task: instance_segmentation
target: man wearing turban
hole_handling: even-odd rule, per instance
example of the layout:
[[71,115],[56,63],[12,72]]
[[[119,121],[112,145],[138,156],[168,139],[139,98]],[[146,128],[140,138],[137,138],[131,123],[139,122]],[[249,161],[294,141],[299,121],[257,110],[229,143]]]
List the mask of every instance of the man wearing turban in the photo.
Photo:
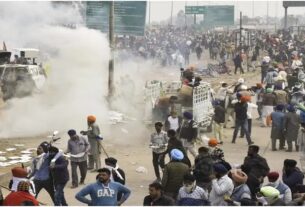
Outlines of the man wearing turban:
[[96,171],[101,168],[101,161],[100,157],[101,151],[101,144],[100,131],[99,127],[96,123],[96,117],[92,115],[89,115],[87,118],[88,130],[86,131],[81,131],[82,136],[83,135],[87,135],[90,146],[89,155],[88,154],[89,163],[88,170],[92,169],[90,170]]

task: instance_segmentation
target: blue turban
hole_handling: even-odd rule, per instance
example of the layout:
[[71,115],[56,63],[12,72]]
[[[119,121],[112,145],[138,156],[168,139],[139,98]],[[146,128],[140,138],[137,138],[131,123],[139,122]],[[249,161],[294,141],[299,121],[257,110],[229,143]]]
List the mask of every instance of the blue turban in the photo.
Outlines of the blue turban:
[[184,157],[183,153],[179,150],[177,149],[173,149],[172,151],[171,149],[170,156],[171,154],[171,159],[174,160],[182,160]]
[[192,113],[188,112],[184,112],[183,115],[184,117],[190,120],[194,118],[193,117]]
[[218,173],[225,174],[229,171],[228,170],[223,164],[217,163],[218,164],[214,164],[214,171]]
[[287,107],[287,110],[290,112],[295,112],[295,109],[293,105],[289,104]]

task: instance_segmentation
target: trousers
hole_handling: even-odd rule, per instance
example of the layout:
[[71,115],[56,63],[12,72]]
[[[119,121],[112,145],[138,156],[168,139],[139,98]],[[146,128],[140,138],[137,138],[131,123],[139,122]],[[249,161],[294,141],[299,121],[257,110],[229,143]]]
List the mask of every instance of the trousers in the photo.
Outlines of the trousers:
[[247,119],[244,120],[236,119],[235,124],[235,128],[234,130],[232,142],[235,143],[236,138],[239,130],[239,128],[243,129],[246,136],[246,137],[248,144],[251,144],[252,141],[251,140],[250,135],[248,131],[248,123]]
[[195,159],[197,155],[197,153],[195,149],[195,144],[192,142],[190,142],[185,139],[181,139],[182,143],[186,153],[186,155],[188,151],[192,154]]
[[90,154],[89,156],[88,154],[89,163],[89,167],[87,168],[92,169],[94,169],[94,166],[96,170],[97,170],[101,168],[101,163],[100,154],[93,154],[95,155]]
[[78,186],[78,178],[77,167],[79,167],[80,173],[81,179],[80,177],[80,182],[82,182],[82,184],[85,180],[87,172],[87,161],[79,162],[72,162],[71,160],[71,167],[72,181],[72,185],[74,186]]
[[152,160],[155,173],[155,174],[158,180],[160,177],[161,179],[160,174],[159,167],[160,165],[161,169],[164,169],[165,165],[165,154],[163,153],[158,153],[152,152],[153,160]]
[[47,179],[49,180],[36,180],[34,179],[35,188],[36,192],[36,199],[38,196],[39,192],[43,189],[45,189],[48,193],[50,196],[54,204],[55,202],[55,195],[53,182],[51,178]]
[[222,141],[223,135],[223,131],[224,123],[218,123],[214,121],[213,124],[214,134],[215,138],[219,140],[220,141]]
[[55,206],[68,206],[68,205],[65,198],[64,193],[64,188],[66,184],[66,183],[62,184],[55,184]]

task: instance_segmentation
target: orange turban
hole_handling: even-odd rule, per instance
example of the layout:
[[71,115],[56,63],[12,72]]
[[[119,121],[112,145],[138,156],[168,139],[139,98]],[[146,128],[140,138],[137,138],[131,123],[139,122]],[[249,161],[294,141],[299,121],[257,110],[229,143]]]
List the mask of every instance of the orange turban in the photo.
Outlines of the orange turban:
[[87,121],[91,123],[94,123],[96,121],[96,117],[94,115],[90,115],[87,117]]
[[218,142],[217,139],[213,138],[211,138],[208,143],[208,144],[210,147],[214,147],[217,146]]

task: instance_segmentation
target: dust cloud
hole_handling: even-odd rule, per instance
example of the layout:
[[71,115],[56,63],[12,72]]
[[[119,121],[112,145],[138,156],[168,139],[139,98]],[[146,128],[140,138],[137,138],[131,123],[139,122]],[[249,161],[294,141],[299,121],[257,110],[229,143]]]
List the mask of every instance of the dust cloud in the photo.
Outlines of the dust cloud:
[[[7,106],[1,112],[0,138],[39,136],[57,130],[64,134],[68,129],[73,128],[79,131],[86,128],[86,115],[91,114],[96,115],[98,124],[100,125],[105,136],[119,136],[119,143],[129,143],[144,133],[145,127],[143,120],[143,93],[146,80],[153,80],[161,70],[150,62],[129,57],[127,61],[117,61],[115,67],[115,95],[112,109],[124,113],[127,117],[127,123],[113,127],[109,125],[108,116],[109,107],[106,100],[108,84],[108,62],[110,51],[106,35],[94,30],[90,30],[83,26],[83,21],[78,6],[64,5],[54,8],[50,2],[0,2],[0,23],[1,27],[0,40],[5,41],[8,50],[22,47],[39,48],[44,58],[43,62],[51,65],[46,85],[42,91],[31,96],[19,99],[15,98],[7,102]],[[67,24],[74,24],[79,26],[73,29],[61,26]]]

